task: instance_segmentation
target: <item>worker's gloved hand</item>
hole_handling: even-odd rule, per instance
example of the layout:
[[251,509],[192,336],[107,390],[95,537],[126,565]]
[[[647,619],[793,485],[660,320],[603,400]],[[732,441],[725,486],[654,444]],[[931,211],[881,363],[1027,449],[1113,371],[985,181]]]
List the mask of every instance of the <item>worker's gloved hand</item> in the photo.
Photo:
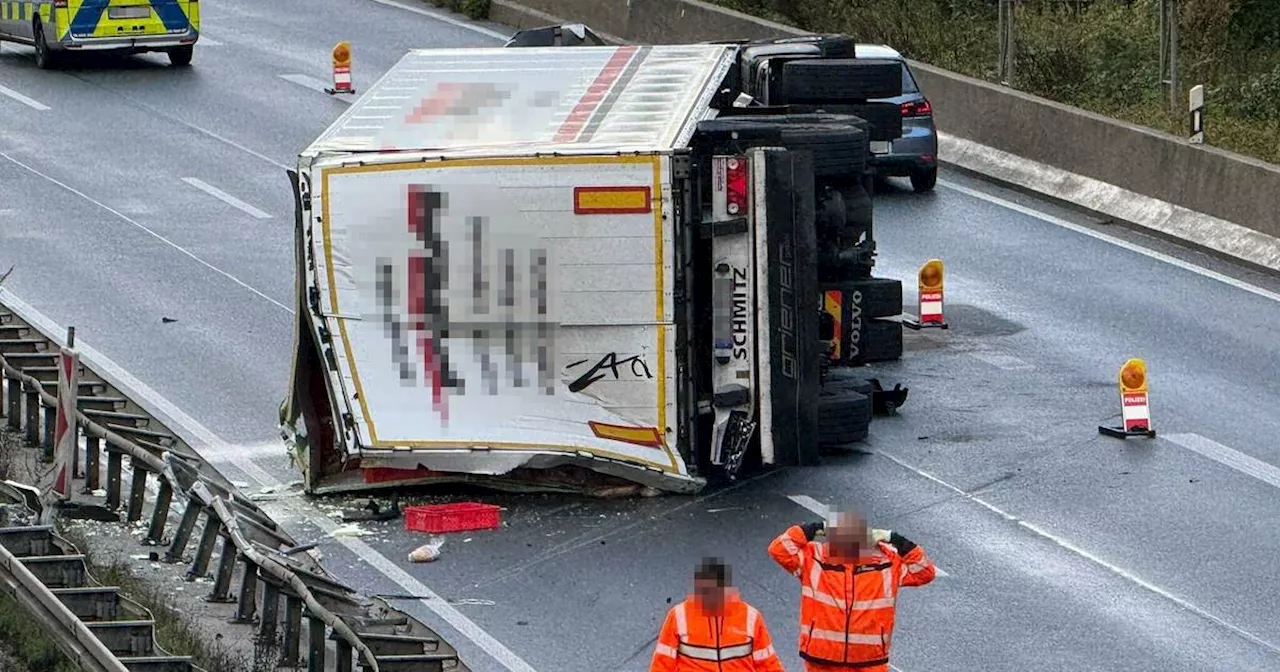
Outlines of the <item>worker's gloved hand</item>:
[[891,530],[875,528],[871,528],[870,533],[873,540],[877,543],[889,543],[893,535]]
[[799,526],[804,532],[807,540],[811,541],[814,539],[818,532],[824,529],[824,522],[812,522]]

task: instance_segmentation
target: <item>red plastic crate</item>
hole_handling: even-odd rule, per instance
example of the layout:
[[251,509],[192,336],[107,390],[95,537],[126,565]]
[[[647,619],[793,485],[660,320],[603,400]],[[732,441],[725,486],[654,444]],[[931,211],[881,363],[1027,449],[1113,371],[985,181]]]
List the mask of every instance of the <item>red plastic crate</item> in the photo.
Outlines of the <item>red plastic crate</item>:
[[447,504],[410,506],[403,509],[406,530],[434,533],[441,533],[500,528],[500,506],[475,503],[449,503]]

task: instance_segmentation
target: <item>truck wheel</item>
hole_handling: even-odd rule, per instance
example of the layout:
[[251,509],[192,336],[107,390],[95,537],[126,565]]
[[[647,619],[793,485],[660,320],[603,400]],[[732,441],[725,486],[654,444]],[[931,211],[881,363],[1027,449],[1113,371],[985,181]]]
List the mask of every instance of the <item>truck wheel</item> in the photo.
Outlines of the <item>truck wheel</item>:
[[771,73],[769,101],[773,104],[818,104],[855,103],[902,96],[902,64],[893,60],[853,59],[799,59],[784,63],[780,70]]
[[856,392],[870,397],[874,390],[874,386],[857,370],[849,367],[836,366],[828,369],[823,385],[823,389],[837,393],[848,391]]
[[868,134],[870,141],[891,141],[900,138],[903,133],[903,122],[899,106],[893,103],[875,102],[842,104],[820,104],[792,105],[792,110],[803,113],[826,113],[845,116],[854,116],[867,122]]
[[901,322],[881,319],[869,319],[864,321],[862,360],[865,363],[901,360],[903,353],[903,326]]
[[192,61],[194,52],[194,45],[187,45],[169,50],[167,53],[171,66],[178,67],[186,67],[190,65]]
[[825,392],[819,396],[817,403],[817,442],[820,448],[832,448],[866,440],[872,416],[872,404],[869,396],[850,390],[844,390],[837,392]]
[[840,122],[818,123],[791,119],[784,115],[766,120],[728,117],[699,123],[696,143],[709,145],[715,151],[741,151],[752,147],[779,146],[792,150],[807,150],[812,153],[815,178],[843,182],[860,178],[865,169],[869,146],[866,134],[853,125]]
[[800,44],[813,45],[817,47],[821,56],[825,58],[854,58],[856,42],[853,38],[844,35],[834,34],[820,34],[818,35],[805,35],[771,39],[759,42],[755,44]]
[[59,65],[60,59],[59,55],[50,48],[47,42],[46,36],[41,22],[38,19],[33,25],[35,41],[35,63],[39,69],[54,69]]
[[856,185],[842,190],[845,210],[845,231],[852,236],[854,243],[864,232],[870,237],[873,230],[874,214],[873,198],[861,184]]

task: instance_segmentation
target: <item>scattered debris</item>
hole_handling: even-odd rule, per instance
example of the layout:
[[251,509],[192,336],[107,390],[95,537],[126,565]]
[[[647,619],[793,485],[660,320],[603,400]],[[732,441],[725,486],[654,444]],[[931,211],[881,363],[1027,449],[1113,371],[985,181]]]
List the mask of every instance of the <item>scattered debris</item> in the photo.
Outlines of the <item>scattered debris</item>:
[[411,552],[408,557],[409,561],[414,563],[431,562],[439,558],[441,554],[441,549],[445,541],[445,537],[433,537],[429,541]]
[[172,323],[177,321],[177,319],[175,318],[171,318],[166,316],[162,316],[162,323]]
[[330,532],[328,536],[335,537],[354,537],[367,536],[369,533],[355,524],[349,524],[337,528]]
[[0,276],[0,285],[4,282],[14,270],[15,266],[11,265],[10,269]]
[[384,510],[375,500],[370,499],[361,510],[353,511],[349,510],[342,512],[342,518],[344,522],[368,521],[382,522],[397,519],[401,514],[398,494],[392,496],[389,508]]

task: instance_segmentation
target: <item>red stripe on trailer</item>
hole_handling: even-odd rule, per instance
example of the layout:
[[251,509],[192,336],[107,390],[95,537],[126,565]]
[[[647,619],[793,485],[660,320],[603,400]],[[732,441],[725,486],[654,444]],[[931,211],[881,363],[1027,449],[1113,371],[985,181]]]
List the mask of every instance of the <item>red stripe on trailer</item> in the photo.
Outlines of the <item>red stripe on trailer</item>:
[[568,142],[578,138],[592,116],[598,109],[606,96],[637,52],[640,47],[632,45],[618,48],[562,124],[554,137],[555,142]]

